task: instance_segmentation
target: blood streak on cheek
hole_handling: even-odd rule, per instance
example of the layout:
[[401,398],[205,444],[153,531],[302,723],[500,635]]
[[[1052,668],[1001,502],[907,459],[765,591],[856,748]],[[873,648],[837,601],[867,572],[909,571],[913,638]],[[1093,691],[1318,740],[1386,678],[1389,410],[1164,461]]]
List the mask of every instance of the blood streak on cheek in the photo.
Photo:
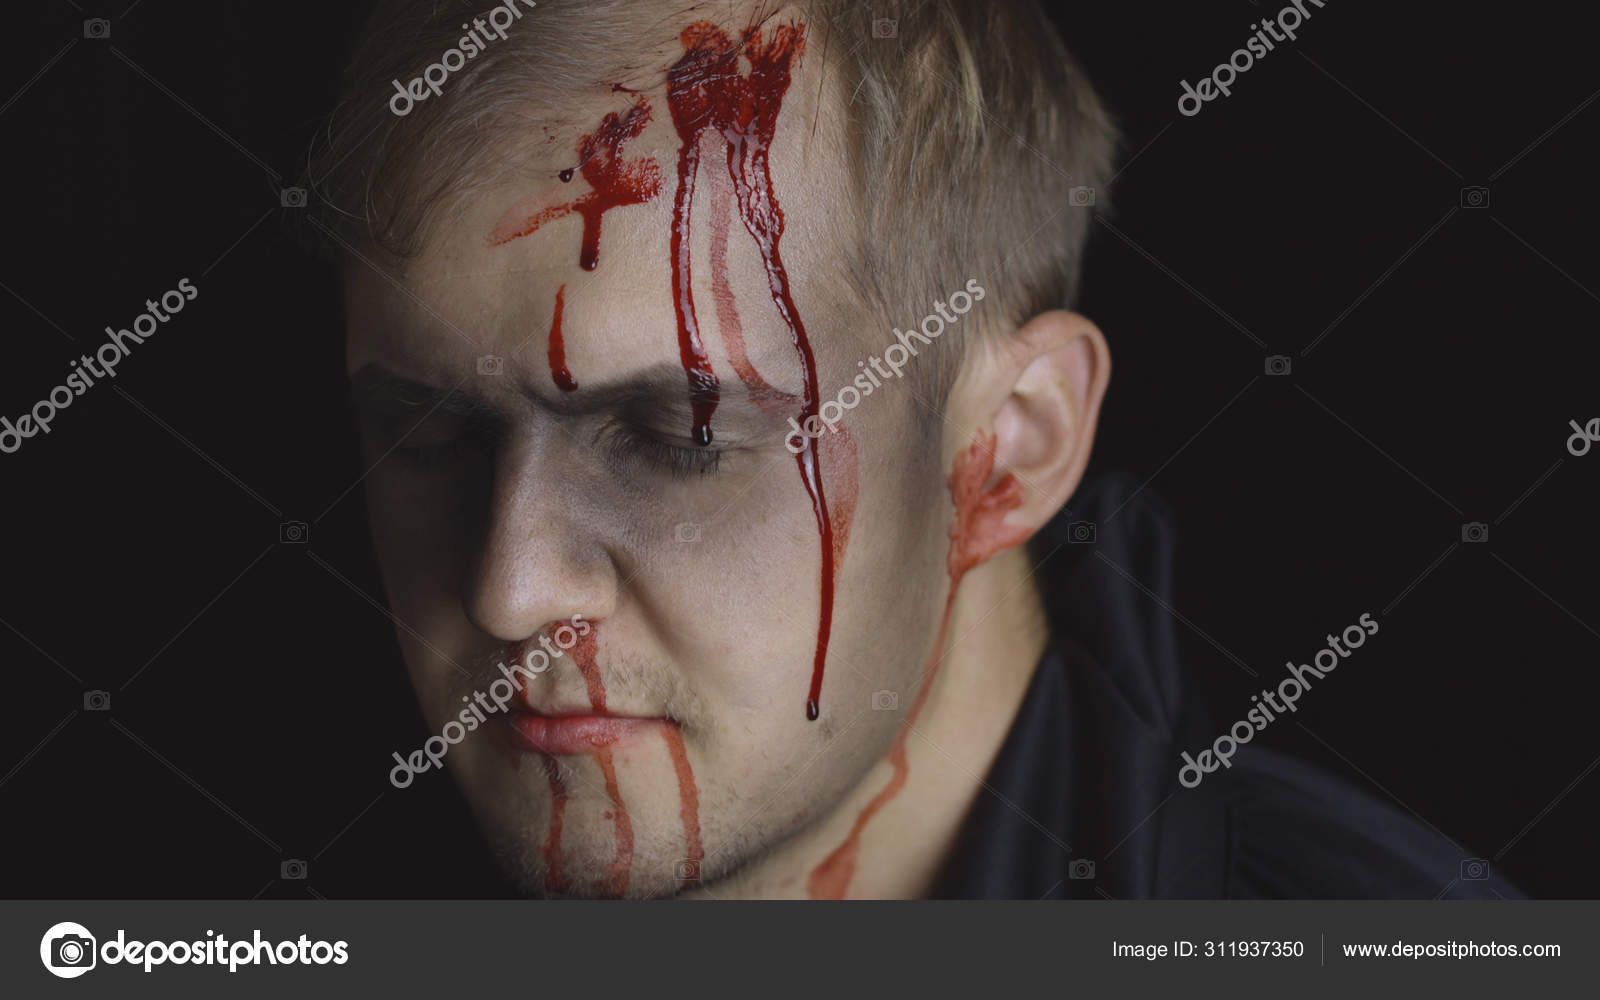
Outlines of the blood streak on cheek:
[[830,513],[833,521],[833,564],[836,581],[843,564],[859,494],[858,465],[858,449],[848,429],[840,426],[837,431],[825,435],[820,446],[829,472]]
[[562,390],[568,392],[576,391],[578,386],[566,364],[562,326],[565,284],[558,288],[549,338],[548,357],[553,382]]
[[[623,149],[628,141],[640,135],[651,118],[651,108],[645,96],[637,95],[633,106],[625,114],[607,113],[596,131],[581,138],[576,149],[580,159],[578,169],[592,190],[568,202],[541,206],[548,196],[541,191],[515,204],[502,215],[488,238],[488,246],[496,247],[533,233],[550,221],[572,214],[582,216],[584,228],[579,264],[585,270],[593,271],[597,267],[603,214],[611,209],[648,202],[661,192],[661,171],[655,159],[625,160]],[[561,172],[563,182],[573,179],[570,168]]]
[[893,772],[887,785],[863,808],[843,842],[811,872],[808,888],[813,899],[842,899],[846,895],[856,867],[863,831],[871,819],[904,788],[910,773],[905,741],[930,692],[943,653],[944,641],[958,587],[966,572],[999,552],[1027,541],[1031,530],[1005,523],[1005,516],[1022,505],[1021,483],[1011,474],[985,489],[994,469],[994,436],[979,430],[967,450],[957,456],[947,482],[955,510],[947,559],[950,585],[930,661],[923,672],[918,692],[887,755]]

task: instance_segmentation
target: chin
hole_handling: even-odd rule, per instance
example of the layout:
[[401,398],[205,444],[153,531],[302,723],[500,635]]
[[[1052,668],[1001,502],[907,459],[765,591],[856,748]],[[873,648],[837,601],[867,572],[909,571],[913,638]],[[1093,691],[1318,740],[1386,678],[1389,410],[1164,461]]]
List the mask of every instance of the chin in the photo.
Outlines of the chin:
[[530,898],[563,899],[652,899],[674,897],[688,886],[677,875],[677,859],[635,857],[628,867],[625,884],[619,879],[613,840],[609,835],[590,841],[567,842],[558,868],[553,868],[545,856],[542,843],[532,842],[514,832],[502,832],[490,838],[493,852],[506,877],[518,894]]

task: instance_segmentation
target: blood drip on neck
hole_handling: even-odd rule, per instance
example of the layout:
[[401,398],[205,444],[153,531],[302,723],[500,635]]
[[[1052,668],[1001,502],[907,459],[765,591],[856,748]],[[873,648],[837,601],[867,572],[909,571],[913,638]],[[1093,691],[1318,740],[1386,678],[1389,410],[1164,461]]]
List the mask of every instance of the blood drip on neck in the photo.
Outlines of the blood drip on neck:
[[944,643],[959,584],[968,571],[999,552],[1025,542],[1032,531],[1005,523],[1005,516],[1022,504],[1021,483],[1009,473],[992,486],[987,486],[994,470],[994,436],[978,430],[967,450],[957,456],[947,482],[955,510],[947,558],[948,592],[930,659],[921,676],[917,694],[891,746],[888,758],[892,771],[888,784],[863,808],[843,842],[811,872],[808,887],[812,899],[842,899],[846,895],[856,868],[863,833],[870,820],[905,787],[909,776],[907,738],[926,701],[944,654]]

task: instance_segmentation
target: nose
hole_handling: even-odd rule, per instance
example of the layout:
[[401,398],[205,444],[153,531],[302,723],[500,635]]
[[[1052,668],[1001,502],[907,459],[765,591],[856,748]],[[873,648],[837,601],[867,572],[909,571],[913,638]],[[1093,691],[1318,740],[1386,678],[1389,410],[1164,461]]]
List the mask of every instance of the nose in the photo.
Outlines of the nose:
[[614,608],[617,580],[611,557],[590,524],[585,524],[584,498],[563,481],[547,453],[530,440],[517,439],[505,444],[496,459],[494,481],[478,552],[462,593],[465,614],[479,629],[507,643],[527,638],[548,624],[580,614],[592,620],[604,619]]

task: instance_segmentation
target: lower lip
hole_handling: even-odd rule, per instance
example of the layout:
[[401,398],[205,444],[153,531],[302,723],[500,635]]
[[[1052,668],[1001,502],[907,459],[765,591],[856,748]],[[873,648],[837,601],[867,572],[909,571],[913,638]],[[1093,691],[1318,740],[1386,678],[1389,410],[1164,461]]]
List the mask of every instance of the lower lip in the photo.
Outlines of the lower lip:
[[520,712],[507,717],[514,744],[524,749],[551,755],[583,755],[624,744],[668,724],[664,719],[603,716],[564,716],[556,717]]

